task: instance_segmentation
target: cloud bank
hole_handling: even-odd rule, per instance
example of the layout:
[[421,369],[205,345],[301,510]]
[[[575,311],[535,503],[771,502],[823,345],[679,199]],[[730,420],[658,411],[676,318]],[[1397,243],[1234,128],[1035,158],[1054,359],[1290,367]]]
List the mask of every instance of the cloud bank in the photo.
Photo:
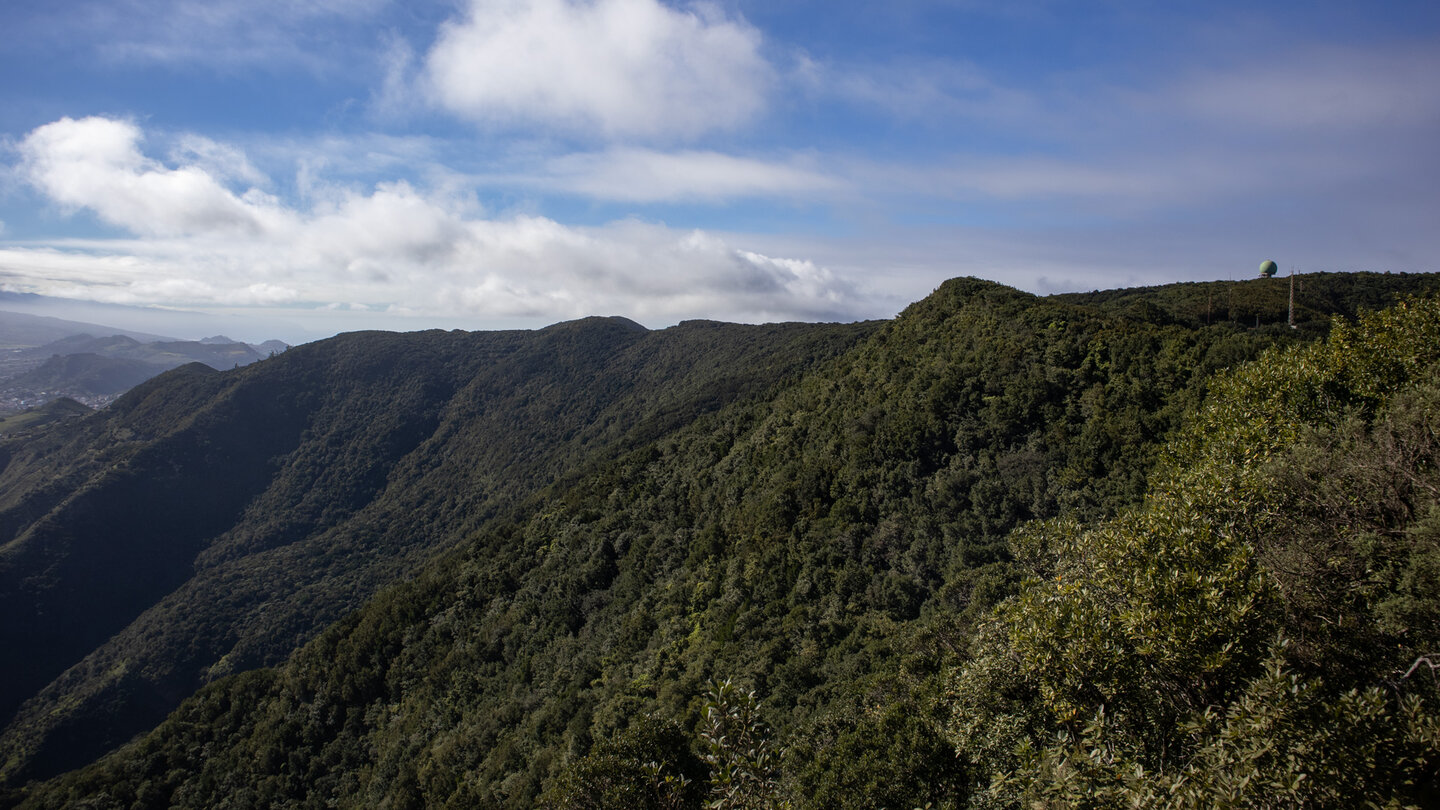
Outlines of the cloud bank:
[[[45,196],[70,210],[85,210],[139,238],[74,240],[37,247],[13,244],[0,252],[0,279],[11,289],[110,302],[184,306],[338,308],[448,317],[560,319],[600,313],[624,314],[657,326],[694,316],[735,320],[848,319],[867,315],[873,302],[862,292],[813,262],[738,249],[717,235],[631,220],[595,227],[572,227],[538,215],[489,220],[445,194],[428,193],[403,182],[381,183],[363,192],[342,188],[325,189],[308,210],[288,205],[257,187],[266,182],[237,149],[182,136],[168,163],[144,154],[145,133],[133,122],[94,117],[61,120],[36,128],[19,144],[21,177]],[[256,181],[246,189],[228,185]]]

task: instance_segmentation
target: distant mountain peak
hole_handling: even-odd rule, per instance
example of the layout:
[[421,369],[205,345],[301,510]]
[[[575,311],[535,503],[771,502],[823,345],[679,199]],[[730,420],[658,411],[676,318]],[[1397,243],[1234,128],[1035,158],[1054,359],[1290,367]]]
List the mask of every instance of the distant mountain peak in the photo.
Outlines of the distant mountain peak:
[[259,344],[247,344],[258,353],[262,355],[277,354],[287,351],[291,347],[283,341],[271,339]]
[[560,322],[544,327],[541,331],[564,331],[576,329],[586,329],[598,327],[618,328],[624,331],[645,332],[649,331],[645,326],[622,316],[588,316],[582,318]]

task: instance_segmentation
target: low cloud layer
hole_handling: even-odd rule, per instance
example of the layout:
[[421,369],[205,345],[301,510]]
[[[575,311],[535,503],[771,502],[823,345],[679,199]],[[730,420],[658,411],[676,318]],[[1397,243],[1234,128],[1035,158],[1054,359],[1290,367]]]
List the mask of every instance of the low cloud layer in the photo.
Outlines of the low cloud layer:
[[140,239],[71,240],[44,248],[15,245],[0,252],[0,280],[13,289],[115,302],[192,306],[338,308],[448,317],[561,319],[599,313],[624,314],[655,325],[699,316],[738,320],[845,319],[870,314],[863,292],[811,262],[738,249],[716,235],[630,220],[597,227],[572,227],[538,215],[486,219],[441,194],[428,194],[404,182],[380,184],[363,193],[336,187],[313,197],[324,200],[306,211],[284,204],[258,187],[231,187],[226,181],[263,180],[240,152],[224,145],[181,138],[169,164],[144,153],[144,132],[133,122],[102,118],[64,119],[33,130],[20,145],[22,178],[50,199],[72,210],[84,209]]

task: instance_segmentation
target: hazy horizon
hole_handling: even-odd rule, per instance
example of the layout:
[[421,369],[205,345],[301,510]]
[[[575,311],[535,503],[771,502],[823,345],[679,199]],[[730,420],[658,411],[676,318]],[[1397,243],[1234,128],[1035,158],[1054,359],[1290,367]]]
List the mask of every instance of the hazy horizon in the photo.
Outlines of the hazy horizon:
[[254,329],[241,340],[315,338],[360,328],[528,328],[589,315],[621,315],[656,329],[691,317],[742,322],[887,318],[952,276],[973,275],[1039,293],[1253,276],[1265,258],[1289,271],[1432,271],[1439,207],[1440,9],[1425,3],[1213,3],[1197,9],[1122,3],[984,2],[815,3],[661,3],[656,0],[476,0],[411,3],[370,0],[287,2],[85,0],[62,7],[29,4],[0,10],[7,38],[0,60],[0,248],[0,290],[87,302],[184,310]]

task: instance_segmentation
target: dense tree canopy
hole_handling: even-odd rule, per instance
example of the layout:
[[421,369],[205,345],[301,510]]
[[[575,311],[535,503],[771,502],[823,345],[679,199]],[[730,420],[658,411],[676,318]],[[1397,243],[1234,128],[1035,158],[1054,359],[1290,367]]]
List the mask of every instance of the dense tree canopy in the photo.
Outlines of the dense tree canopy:
[[1030,577],[1019,595],[998,608],[976,637],[973,659],[959,668],[949,691],[952,735],[975,771],[978,805],[1012,806],[1031,799],[1062,806],[1097,801],[1130,806],[1209,806],[1227,804],[1307,807],[1404,806],[1440,799],[1440,690],[1427,664],[1440,646],[1440,432],[1440,300],[1411,301],[1336,328],[1326,343],[1274,352],[1215,381],[1205,406],[1175,442],[1144,503],[1096,526],[1063,520],[1030,525],[1011,540]]
[[[1358,796],[1397,805],[1433,803],[1440,732],[1435,679],[1423,660],[1440,647],[1440,475],[1436,471],[1440,303],[1422,297],[1329,329],[1248,328],[1163,315],[1186,289],[1150,291],[1143,300],[1046,300],[977,280],[955,279],[887,324],[775,332],[707,365],[702,352],[653,375],[682,385],[620,388],[632,420],[586,391],[618,383],[596,371],[577,389],[544,374],[553,355],[449,403],[374,484],[386,496],[349,507],[365,519],[309,545],[318,555],[370,525],[374,540],[338,544],[349,555],[441,526],[436,514],[476,515],[443,524],[461,535],[267,670],[228,665],[152,732],[82,770],[12,791],[7,802],[36,807],[701,807],[923,807],[1246,803],[1261,795],[1287,806],[1345,806]],[[499,396],[536,408],[523,430],[584,437],[541,468],[475,466],[524,452],[527,434],[493,435],[453,415]],[[538,484],[502,504],[462,496],[481,479],[528,470]],[[736,333],[696,323],[682,352]],[[734,352],[771,374],[733,376]],[[332,458],[372,459],[337,436]],[[357,393],[324,401],[344,410],[365,400]],[[515,442],[505,453],[475,454],[490,442]],[[645,374],[649,357],[619,367]]]

